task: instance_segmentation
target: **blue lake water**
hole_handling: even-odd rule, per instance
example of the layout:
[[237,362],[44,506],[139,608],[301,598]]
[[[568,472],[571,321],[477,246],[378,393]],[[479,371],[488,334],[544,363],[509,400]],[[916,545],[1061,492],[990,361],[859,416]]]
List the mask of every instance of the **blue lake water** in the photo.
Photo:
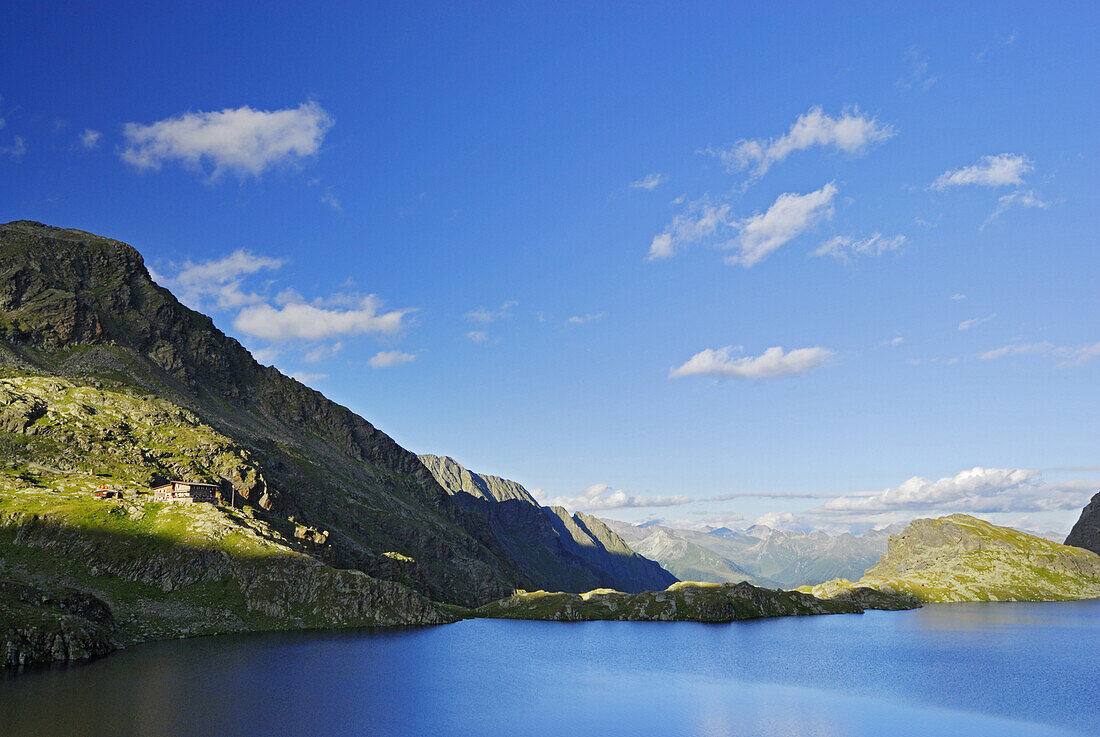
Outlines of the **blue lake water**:
[[0,677],[0,734],[5,736],[164,735],[309,735],[480,736],[568,735],[752,736],[905,736],[1024,737],[1100,734],[1100,601],[1032,604],[1009,603],[938,605],[915,611],[777,619],[719,625],[688,623],[557,623],[475,620],[442,627],[402,630],[254,634],[145,644],[84,665],[41,669]]

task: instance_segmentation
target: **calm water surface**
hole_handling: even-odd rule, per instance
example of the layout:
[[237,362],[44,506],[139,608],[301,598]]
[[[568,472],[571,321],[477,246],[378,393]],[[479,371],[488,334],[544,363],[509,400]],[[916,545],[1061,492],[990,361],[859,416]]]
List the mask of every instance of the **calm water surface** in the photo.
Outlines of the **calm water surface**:
[[871,735],[1039,737],[1100,734],[1100,664],[1095,656],[1100,627],[1100,601],[1045,604],[970,604],[933,606],[913,612],[790,618],[721,625],[686,623],[554,623],[476,620],[443,627],[407,630],[242,635],[147,644],[84,665],[44,669],[0,677],[0,736],[161,735],[305,735],[486,736],[502,735],[832,736]]

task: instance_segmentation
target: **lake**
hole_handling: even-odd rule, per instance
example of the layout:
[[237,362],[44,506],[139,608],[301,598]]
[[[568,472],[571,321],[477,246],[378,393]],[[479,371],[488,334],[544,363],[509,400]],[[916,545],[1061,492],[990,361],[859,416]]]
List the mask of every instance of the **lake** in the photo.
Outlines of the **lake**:
[[144,644],[83,665],[45,668],[0,676],[0,732],[7,737],[158,735],[284,735],[505,736],[542,735],[783,736],[872,735],[1038,737],[1100,733],[1100,601],[1054,603],[996,603],[937,605],[914,611],[774,619],[730,624],[594,622],[574,623],[474,620],[436,628],[251,634]]

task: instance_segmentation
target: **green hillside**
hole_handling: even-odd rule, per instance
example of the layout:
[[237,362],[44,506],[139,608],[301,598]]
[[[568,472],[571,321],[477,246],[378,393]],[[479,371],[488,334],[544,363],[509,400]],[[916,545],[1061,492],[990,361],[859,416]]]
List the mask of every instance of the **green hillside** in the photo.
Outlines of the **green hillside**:
[[957,514],[941,518],[915,520],[900,534],[891,536],[887,553],[856,582],[839,579],[799,590],[827,598],[854,587],[867,587],[886,592],[907,594],[925,602],[992,601],[1049,601],[1100,597],[1100,556],[1083,549],[1061,544],[1010,528],[998,526],[967,515]]

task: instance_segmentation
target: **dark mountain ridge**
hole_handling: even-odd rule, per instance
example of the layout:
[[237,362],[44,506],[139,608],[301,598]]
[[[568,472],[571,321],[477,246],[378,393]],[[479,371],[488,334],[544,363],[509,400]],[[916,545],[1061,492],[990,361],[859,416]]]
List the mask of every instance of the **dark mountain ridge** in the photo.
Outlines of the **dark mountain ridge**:
[[1086,549],[1100,555],[1100,492],[1094,495],[1065,539],[1064,544]]
[[407,584],[438,601],[474,605],[496,599],[516,588],[540,585],[522,574],[480,516],[467,512],[444,491],[418,459],[364,419],[271,367],[261,366],[242,345],[216,328],[210,318],[185,307],[168,291],[153,282],[138,251],[123,243],[83,232],[21,221],[0,226],[0,370],[7,375],[31,373],[122,384],[175,403],[242,445],[255,459],[255,468],[208,479],[234,488],[238,498],[273,517],[327,532],[327,542],[315,555],[330,564]]
[[609,588],[634,593],[647,590],[663,590],[677,581],[676,577],[651,560],[638,555],[622,538],[597,518],[581,513],[571,515],[562,507],[544,507],[521,485],[513,481],[471,471],[449,457],[421,455],[420,459],[440,483],[462,507],[484,518],[498,541],[527,576],[544,582],[541,589],[578,593],[600,588]]

